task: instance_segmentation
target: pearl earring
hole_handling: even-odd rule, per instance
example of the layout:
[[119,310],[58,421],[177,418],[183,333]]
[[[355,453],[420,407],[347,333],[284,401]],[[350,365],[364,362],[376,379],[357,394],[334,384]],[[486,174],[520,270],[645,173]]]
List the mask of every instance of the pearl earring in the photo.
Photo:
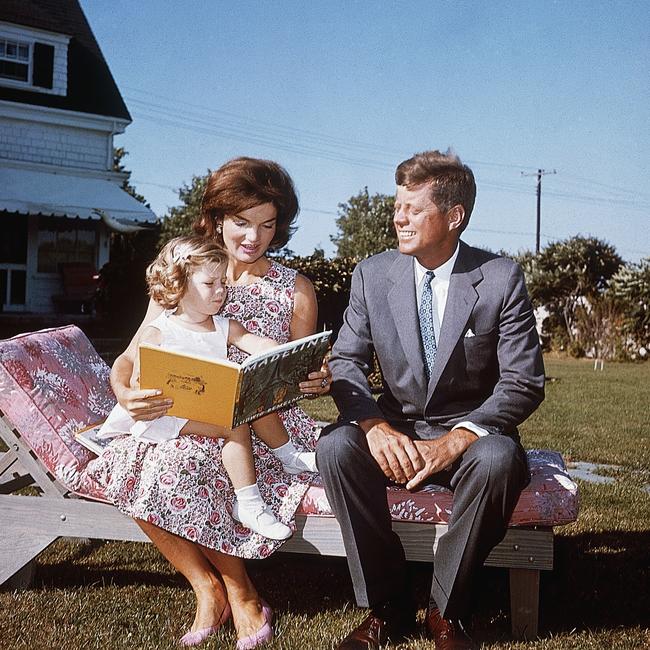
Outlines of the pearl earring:
[[222,224],[220,223],[219,222],[216,226],[216,230],[217,234],[221,235],[223,230]]

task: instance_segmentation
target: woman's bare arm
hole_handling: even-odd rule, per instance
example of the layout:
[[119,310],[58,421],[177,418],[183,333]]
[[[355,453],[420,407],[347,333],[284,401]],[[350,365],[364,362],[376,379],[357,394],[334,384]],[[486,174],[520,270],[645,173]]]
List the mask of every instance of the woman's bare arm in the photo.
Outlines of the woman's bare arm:
[[160,398],[161,391],[154,389],[140,390],[137,381],[137,375],[134,370],[139,340],[144,330],[150,322],[162,312],[162,308],[154,302],[150,301],[143,321],[125,351],[117,357],[112,367],[110,377],[110,383],[118,401],[135,420],[150,420],[164,415],[172,404],[172,400]]
[[[290,328],[290,340],[312,335],[316,331],[318,312],[318,308],[315,291],[311,281],[299,273],[296,278],[294,298],[294,308]],[[325,360],[320,371],[310,373],[307,380],[299,384],[301,391],[315,397],[328,393],[331,374]]]

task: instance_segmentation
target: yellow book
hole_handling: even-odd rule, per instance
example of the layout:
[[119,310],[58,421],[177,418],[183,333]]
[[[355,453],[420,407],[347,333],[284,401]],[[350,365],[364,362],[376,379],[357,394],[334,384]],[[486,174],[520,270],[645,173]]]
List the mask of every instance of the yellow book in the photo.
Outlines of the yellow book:
[[310,372],[319,370],[328,349],[331,330],[280,345],[268,351],[250,356],[240,365],[225,359],[216,359],[174,351],[144,343],[139,346],[140,364],[140,388],[159,388],[165,397],[172,397],[174,404],[167,414],[230,428],[246,423],[298,401],[304,397],[297,384],[306,379]]

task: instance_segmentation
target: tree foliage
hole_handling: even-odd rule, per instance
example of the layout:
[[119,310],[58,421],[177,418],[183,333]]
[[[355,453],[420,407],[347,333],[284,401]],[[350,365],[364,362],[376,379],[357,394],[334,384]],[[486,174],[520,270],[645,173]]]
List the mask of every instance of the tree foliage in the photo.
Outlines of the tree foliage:
[[347,258],[326,259],[320,250],[308,257],[296,256],[279,260],[285,265],[296,270],[308,278],[314,286],[319,309],[318,318],[318,329],[332,329],[336,335],[343,322],[343,314],[348,303],[350,290],[352,273],[356,265],[355,259]]
[[[112,335],[120,337],[130,337],[138,326],[145,312],[148,299],[145,280],[145,269],[155,256],[157,249],[158,227],[152,227],[133,233],[125,233],[112,232],[110,236],[110,261],[100,269],[96,304],[97,312],[111,327]],[[113,167],[115,171],[123,172],[128,175],[121,187],[137,200],[150,207],[145,198],[129,183],[130,171],[126,170],[123,162],[128,153],[124,148],[114,148]]]
[[172,207],[163,218],[159,242],[159,246],[163,246],[169,240],[178,236],[191,234],[193,222],[199,218],[201,201],[210,171],[209,169],[204,176],[193,176],[190,184],[183,184],[178,190],[180,205]]
[[331,237],[331,241],[337,246],[337,257],[362,259],[379,252],[397,247],[397,239],[393,224],[394,204],[394,197],[378,193],[370,196],[366,187],[358,194],[350,198],[348,202],[339,204],[339,215],[336,222],[339,233]]
[[123,180],[121,188],[141,203],[149,207],[150,207],[144,196],[140,194],[130,182],[131,172],[125,168],[123,161],[129,154],[123,147],[113,148],[113,171],[124,173],[128,176]]
[[570,343],[576,340],[576,318],[578,307],[586,301],[595,302],[607,288],[609,281],[622,265],[622,260],[613,246],[593,237],[576,236],[572,238],[551,243],[536,255],[529,252],[516,257],[525,272],[528,290],[534,306],[545,306],[550,313],[550,323],[551,334],[565,338]]
[[646,257],[637,264],[631,264],[621,267],[611,279],[610,286],[610,292],[613,299],[622,309],[624,313],[622,329],[629,339],[632,354],[643,346],[647,350],[650,345],[650,257]]

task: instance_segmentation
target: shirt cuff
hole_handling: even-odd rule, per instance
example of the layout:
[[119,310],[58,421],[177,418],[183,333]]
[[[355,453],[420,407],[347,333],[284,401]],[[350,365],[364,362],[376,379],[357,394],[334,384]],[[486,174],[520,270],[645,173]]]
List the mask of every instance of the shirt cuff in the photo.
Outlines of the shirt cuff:
[[489,435],[490,435],[488,431],[483,428],[468,421],[466,421],[458,424],[453,427],[452,430],[458,429],[459,428],[463,428],[468,430],[475,434],[479,437],[483,437]]

